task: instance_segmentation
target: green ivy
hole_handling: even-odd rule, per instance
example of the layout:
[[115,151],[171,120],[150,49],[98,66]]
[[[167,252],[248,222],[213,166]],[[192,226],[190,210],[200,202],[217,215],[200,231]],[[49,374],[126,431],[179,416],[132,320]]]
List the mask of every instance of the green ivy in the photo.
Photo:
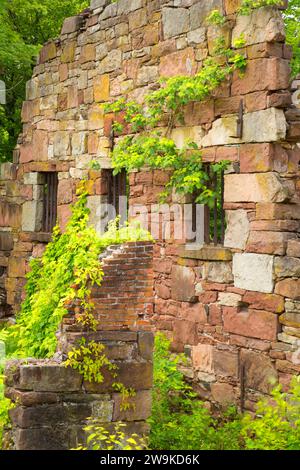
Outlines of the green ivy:
[[[246,66],[246,60],[244,56],[232,49],[225,48],[225,40],[221,36],[215,43],[215,56],[205,60],[200,71],[193,76],[179,76],[160,80],[160,87],[145,97],[144,106],[132,101],[127,102],[122,98],[105,106],[105,112],[113,113],[118,117],[113,125],[115,133],[122,134],[126,123],[130,134],[120,138],[114,148],[112,154],[112,162],[115,175],[124,168],[128,171],[144,168],[171,170],[172,175],[162,196],[163,201],[171,194],[173,189],[180,193],[197,195],[196,202],[213,205],[217,194],[215,190],[208,188],[208,177],[202,161],[201,153],[196,142],[187,142],[184,148],[179,149],[171,137],[172,130],[178,121],[184,124],[184,110],[187,105],[193,102],[204,102],[213,96],[219,86],[236,70],[243,72]],[[224,25],[227,19],[217,11],[213,11],[206,20],[215,25]],[[229,162],[224,161],[219,164],[212,166],[212,172],[219,174],[227,168]],[[167,122],[166,130],[162,128],[163,122]],[[241,37],[238,47],[242,47],[243,41]]]
[[111,222],[105,235],[99,236],[93,227],[88,225],[89,215],[89,210],[86,206],[87,194],[85,182],[82,182],[77,192],[78,198],[72,209],[72,215],[66,227],[65,232],[61,234],[58,227],[54,228],[52,241],[48,244],[41,259],[33,259],[30,263],[30,271],[27,276],[26,297],[16,318],[16,325],[9,329],[9,338],[13,337],[17,344],[15,355],[23,357],[32,357],[39,358],[52,357],[55,352],[57,343],[56,333],[63,318],[68,312],[67,308],[74,300],[79,301],[81,314],[76,315],[76,320],[87,328],[96,329],[96,322],[93,313],[94,306],[90,299],[91,289],[92,284],[100,285],[103,277],[103,269],[98,257],[110,244],[118,244],[130,241],[149,239],[149,233],[135,226],[118,227],[117,221]]

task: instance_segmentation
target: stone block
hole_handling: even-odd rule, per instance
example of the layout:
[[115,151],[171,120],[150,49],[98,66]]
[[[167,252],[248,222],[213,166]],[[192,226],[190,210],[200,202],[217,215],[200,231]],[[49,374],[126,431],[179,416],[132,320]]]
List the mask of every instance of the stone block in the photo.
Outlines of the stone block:
[[227,223],[224,242],[224,246],[231,248],[244,250],[245,249],[249,234],[249,223],[247,211],[241,209],[236,210],[230,210],[226,211],[226,217]]
[[138,348],[139,354],[143,359],[148,360],[152,360],[154,343],[154,337],[152,332],[148,332],[144,331],[145,332],[139,332],[138,335]]
[[57,52],[55,43],[52,41],[44,45],[40,52],[39,57],[39,63],[43,63],[41,64],[48,62],[56,57]]
[[72,180],[68,179],[70,180],[60,180],[58,185],[57,202],[59,205],[64,204],[68,204],[72,202],[73,198],[73,184]]
[[248,337],[271,341],[275,341],[277,337],[279,322],[276,314],[261,310],[252,310],[250,309],[239,311],[235,308],[231,307],[224,307],[223,311],[224,331],[226,332]]
[[234,387],[232,385],[225,383],[212,383],[211,386],[211,391],[212,399],[223,406],[228,406],[233,404],[236,403],[236,395]]
[[73,133],[72,136],[72,155],[74,156],[83,155],[87,153],[88,134],[85,132],[79,132],[77,133]]
[[153,378],[152,363],[148,362],[140,362],[132,361],[128,362],[124,361],[114,361],[118,368],[117,371],[117,377],[114,377],[112,373],[105,368],[101,372],[103,375],[104,379],[102,383],[96,383],[84,382],[84,387],[87,393],[105,393],[113,391],[112,385],[115,381],[122,383],[126,387],[131,387],[137,391],[140,390],[151,389]]
[[227,284],[233,282],[232,265],[230,262],[217,262],[211,261],[213,262],[208,262],[204,263],[202,277],[203,275],[203,279],[212,282],[223,283]]
[[283,312],[285,308],[284,299],[282,296],[274,294],[267,294],[259,292],[246,292],[243,297],[243,304],[247,304],[251,309],[266,310],[275,313],[279,313]]
[[227,306],[236,307],[240,306],[242,298],[243,297],[239,294],[228,292],[219,292],[218,297],[218,304],[222,305],[223,306]]
[[241,362],[245,369],[245,387],[253,390],[262,392],[267,394],[271,392],[271,391],[278,379],[278,375],[271,361],[268,357],[261,354],[250,351],[242,350],[241,357]]
[[211,129],[203,139],[201,143],[203,147],[209,147],[219,145],[228,145],[238,143],[275,142],[284,139],[286,135],[287,124],[283,110],[274,108],[270,108],[245,114],[244,117],[244,122],[243,135],[241,139],[234,137],[237,132],[237,116],[235,115],[225,116],[214,121]]
[[189,259],[203,260],[218,261],[232,261],[232,251],[219,246],[207,245],[206,246],[196,247],[193,246],[189,247],[185,246],[179,247],[177,252],[179,257]]
[[289,238],[293,238],[295,235],[288,232],[258,231],[253,231],[253,229],[250,233],[247,244],[246,249],[247,252],[256,253],[274,254],[281,255],[285,255],[287,247],[287,242]]
[[268,293],[272,293],[274,285],[273,276],[274,257],[269,255],[246,253],[235,253],[233,257],[233,265],[234,285],[239,288],[254,291]]
[[195,289],[195,274],[192,268],[184,266],[173,266],[171,275],[172,277],[172,299],[181,301],[192,302],[196,302]]
[[214,10],[218,10],[222,13],[223,9],[222,0],[207,0],[204,2],[198,2],[191,6],[190,11],[190,23],[191,31],[201,26],[205,25],[206,19],[210,12]]
[[75,16],[67,18],[64,21],[61,33],[63,35],[72,33],[76,31],[81,27],[82,23],[82,17],[78,16]]
[[144,26],[147,24],[147,13],[146,9],[140,9],[128,15],[129,27],[129,31],[131,31]]
[[110,51],[106,57],[101,61],[99,71],[104,74],[111,72],[121,67],[122,61],[122,54],[121,50],[117,49],[113,49],[115,50]]
[[76,45],[77,45],[76,41],[68,41],[63,48],[62,51],[61,58],[60,56],[61,63],[66,63],[73,62],[75,58]]
[[275,8],[262,8],[255,10],[249,15],[238,15],[237,18],[236,25],[233,30],[232,35],[232,40],[233,44],[242,34],[245,40],[245,45],[249,45],[267,42],[282,42],[285,38],[285,32],[282,14]]
[[290,77],[289,61],[274,57],[272,58],[259,58],[248,61],[246,70],[242,77],[238,72],[235,72],[233,77],[232,92],[233,95],[245,95],[252,92],[265,90],[272,91],[283,90],[288,89]]
[[55,158],[56,157],[66,157],[70,156],[71,152],[70,136],[69,132],[65,131],[57,131],[54,136],[54,147],[53,149]]
[[44,175],[42,173],[36,172],[30,172],[24,174],[24,180],[23,180],[25,185],[43,185],[45,181]]
[[287,251],[287,255],[291,257],[295,257],[300,258],[300,240],[298,239],[294,239],[296,240],[288,240]]
[[126,410],[122,409],[122,403],[123,403],[121,394],[113,394],[114,408],[113,417],[113,421],[138,421],[145,420],[149,418],[151,414],[151,406],[152,402],[150,390],[142,390],[137,392],[135,396],[129,399],[130,408]]
[[300,260],[299,258],[287,257],[275,257],[274,270],[275,274],[277,278],[296,277],[300,278]]
[[[256,219],[261,220],[300,220],[300,205],[296,204],[283,204],[261,203],[256,204]],[[292,241],[289,241],[290,244]]]
[[200,44],[205,42],[206,40],[206,29],[205,27],[201,27],[187,33],[187,40],[189,45],[192,44],[192,45],[196,44]]
[[11,232],[4,232],[0,231],[0,251],[11,251],[13,247],[13,236]]
[[288,154],[279,146],[275,146],[271,144],[247,144],[240,147],[240,171],[243,173],[252,173],[273,171],[286,172],[288,163]]
[[42,227],[43,209],[43,205],[42,201],[36,200],[31,201],[26,201],[22,206],[22,230],[25,232],[36,232],[40,231]]
[[213,366],[213,350],[214,350],[213,346],[206,344],[199,344],[197,345],[192,347],[192,360],[193,368],[202,372],[210,373],[214,373]]
[[96,102],[103,102],[109,100],[110,90],[110,82],[109,75],[105,74],[98,77],[95,77],[94,82],[93,89],[94,87],[94,98]]
[[[256,202],[260,203],[265,202],[284,202],[289,196],[289,191],[284,185],[277,173],[258,173],[254,174],[231,174],[225,175],[225,189],[224,198],[225,202]],[[264,219],[263,215],[261,218]]]
[[180,75],[192,75],[196,70],[196,63],[195,59],[194,50],[191,46],[183,50],[174,52],[167,55],[165,55],[160,59],[159,72],[160,76],[165,77],[170,77]]
[[237,379],[239,374],[239,360],[238,353],[220,349],[213,348],[213,369],[214,373],[218,376],[225,377],[231,377]]
[[183,350],[183,345],[193,345],[197,344],[197,339],[196,322],[192,321],[176,319],[175,318],[173,326],[173,332],[174,342],[176,345],[180,345],[181,349],[181,353]]
[[167,7],[162,9],[162,19],[163,33],[164,39],[168,39],[175,36],[185,33],[189,30],[189,10],[182,8],[171,8]]
[[275,292],[275,293],[291,299],[298,300],[300,300],[300,279],[285,279],[276,283]]
[[20,374],[18,386],[21,390],[31,390],[41,392],[54,392],[67,391],[69,392],[81,390],[82,378],[78,372],[73,369],[65,367],[63,364],[40,364],[36,364],[22,365],[20,368]]

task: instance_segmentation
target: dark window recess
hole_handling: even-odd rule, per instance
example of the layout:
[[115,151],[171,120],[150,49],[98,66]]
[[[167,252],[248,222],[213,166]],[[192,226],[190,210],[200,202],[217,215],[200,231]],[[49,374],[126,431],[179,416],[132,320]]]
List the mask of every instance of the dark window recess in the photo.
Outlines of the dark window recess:
[[[225,212],[223,208],[224,202],[224,172],[217,174],[212,172],[209,164],[205,164],[205,168],[208,176],[208,188],[212,189],[217,194],[213,206],[206,205],[204,209],[204,240],[206,244],[212,244],[216,245],[224,243],[225,231]],[[196,205],[194,205],[193,212],[193,231],[197,231],[196,216]]]
[[[121,202],[120,197],[126,197],[128,196],[127,174],[126,170],[122,170],[121,172],[114,176],[112,171],[109,172],[108,181],[108,202],[115,210],[116,216],[122,215],[122,219],[128,215],[124,213],[124,207],[121,207]],[[127,207],[125,207],[125,212],[127,211]]]
[[43,207],[43,216],[42,231],[47,233],[51,233],[57,221],[57,195],[58,181],[58,177],[57,173],[53,172],[43,173],[44,177],[44,184]]

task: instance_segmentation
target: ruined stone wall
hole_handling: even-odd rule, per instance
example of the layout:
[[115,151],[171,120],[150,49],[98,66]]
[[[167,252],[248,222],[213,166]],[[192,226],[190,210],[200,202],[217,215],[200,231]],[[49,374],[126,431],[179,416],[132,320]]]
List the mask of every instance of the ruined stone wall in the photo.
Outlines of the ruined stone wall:
[[[300,218],[299,191],[299,112],[291,99],[289,64],[291,52],[284,42],[284,29],[280,11],[275,8],[260,9],[249,16],[235,18],[239,0],[120,0],[116,3],[94,0],[88,12],[65,21],[60,38],[45,44],[28,87],[22,114],[24,126],[14,158],[16,181],[2,184],[14,188],[13,200],[22,206],[22,219],[14,235],[14,245],[10,257],[5,256],[8,269],[6,284],[8,302],[16,310],[20,302],[28,258],[40,254],[49,236],[37,230],[39,220],[37,172],[58,171],[58,217],[63,228],[70,211],[70,203],[74,200],[76,183],[85,176],[89,182],[89,203],[93,224],[99,220],[99,209],[107,200],[108,189],[105,169],[110,167],[109,155],[112,116],[104,115],[103,103],[122,96],[142,102],[145,95],[156,86],[159,77],[194,73],[201,68],[203,60],[213,53],[214,40],[221,32],[228,46],[243,33],[246,43],[243,51],[249,61],[244,77],[236,73],[216,93],[214,98],[205,103],[192,103],[185,111],[185,125],[177,125],[172,135],[179,147],[187,137],[197,142],[203,149],[203,158],[207,163],[228,160],[232,163],[225,177],[225,203],[227,226],[224,247],[207,247],[187,251],[181,240],[158,241],[154,250],[155,307],[153,325],[169,334],[175,350],[184,351],[191,357],[191,369],[185,371],[194,381],[201,396],[218,403],[237,401],[244,407],[251,408],[258,397],[270,390],[269,379],[272,375],[287,384],[292,375],[299,372],[300,259],[299,222]],[[130,204],[154,205],[169,176],[161,171],[141,171],[130,174]],[[214,8],[223,10],[230,21],[222,29],[205,24],[206,15]],[[242,138],[237,138],[237,122],[241,99],[244,107]],[[92,159],[100,163],[102,171],[89,170]]]
[[[65,317],[58,333],[58,347],[54,360],[41,360],[11,361],[6,365],[5,394],[17,406],[10,412],[12,429],[5,437],[6,446],[18,450],[53,450],[70,449],[85,443],[86,436],[83,430],[88,418],[95,418],[109,429],[113,429],[111,424],[122,421],[126,423],[126,433],[148,434],[148,426],[146,422],[151,412],[151,406],[153,334],[149,331],[149,315],[153,309],[153,296],[147,284],[152,285],[152,244],[144,242],[109,247],[102,260],[106,279],[101,286],[93,287],[92,301],[95,305],[95,315],[99,323],[99,331],[92,332],[79,327],[74,319],[78,313],[76,304],[68,306],[69,314]],[[101,371],[103,378],[102,383],[92,383],[85,380],[76,370],[66,367],[63,362],[72,348],[77,346],[82,337],[89,341],[101,342],[105,347],[104,353],[118,368],[112,372],[105,366]],[[128,401],[130,408],[124,409],[122,395],[113,386],[114,382],[122,383],[125,387],[133,389],[136,393]],[[106,312],[109,304],[109,314]]]

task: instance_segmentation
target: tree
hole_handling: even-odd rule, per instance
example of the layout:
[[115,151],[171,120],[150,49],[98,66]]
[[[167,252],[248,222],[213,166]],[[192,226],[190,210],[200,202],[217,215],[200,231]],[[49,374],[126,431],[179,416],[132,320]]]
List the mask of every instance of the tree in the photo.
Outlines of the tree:
[[20,116],[22,103],[25,98],[25,82],[30,79],[39,49],[47,40],[58,36],[64,19],[69,16],[75,15],[89,5],[89,0],[0,0],[0,79],[5,82],[7,91],[6,98],[6,105],[0,105],[0,161],[12,160],[12,152],[21,129],[21,121]]

